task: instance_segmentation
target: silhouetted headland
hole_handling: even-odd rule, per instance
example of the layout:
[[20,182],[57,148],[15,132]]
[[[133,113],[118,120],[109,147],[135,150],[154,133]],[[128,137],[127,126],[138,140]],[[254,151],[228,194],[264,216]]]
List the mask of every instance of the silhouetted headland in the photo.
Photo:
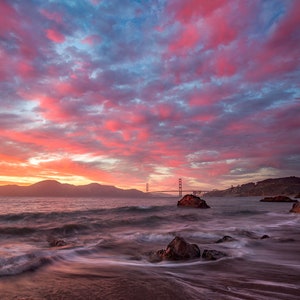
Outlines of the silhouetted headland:
[[291,176],[291,177],[278,178],[272,179],[268,179],[254,183],[252,182],[236,186],[233,186],[227,189],[223,190],[214,190],[205,194],[205,196],[221,197],[226,196],[236,197],[253,196],[266,196],[287,195],[292,196],[296,195],[300,193],[300,177]]
[[128,190],[117,188],[113,186],[107,185],[101,185],[97,183],[92,183],[90,184],[77,186],[69,184],[62,184],[57,181],[53,180],[45,180],[28,186],[8,185],[0,186],[0,196],[6,196],[29,197],[97,197],[101,196],[122,197],[143,197],[147,194],[135,189],[128,189]]

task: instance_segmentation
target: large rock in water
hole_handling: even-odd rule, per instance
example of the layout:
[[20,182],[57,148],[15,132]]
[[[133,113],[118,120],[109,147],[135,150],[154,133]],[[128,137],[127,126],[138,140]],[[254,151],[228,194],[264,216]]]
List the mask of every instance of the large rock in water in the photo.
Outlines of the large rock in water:
[[211,207],[207,205],[206,201],[197,196],[190,194],[186,195],[182,198],[182,199],[178,201],[177,206],[189,207],[198,208],[209,208]]
[[286,196],[276,196],[274,197],[264,197],[266,198],[259,200],[262,202],[297,202],[297,200],[294,200]]
[[199,258],[201,253],[199,247],[195,244],[191,244],[185,241],[182,237],[176,236],[168,245],[166,249],[159,250],[155,252],[150,254],[150,260],[153,262],[158,262],[162,260],[185,260]]
[[295,202],[297,203],[294,203],[291,210],[289,211],[295,213],[300,213],[300,202]]

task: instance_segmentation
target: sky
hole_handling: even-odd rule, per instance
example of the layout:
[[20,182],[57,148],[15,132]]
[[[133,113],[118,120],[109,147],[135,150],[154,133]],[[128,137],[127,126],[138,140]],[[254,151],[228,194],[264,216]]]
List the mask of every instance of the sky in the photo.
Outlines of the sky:
[[47,179],[78,185],[94,182],[125,188],[136,188],[144,191],[147,182],[150,190],[178,189],[178,178],[182,179],[184,189],[222,189],[240,184],[272,178],[300,175],[300,1],[296,0],[106,0],[0,0],[0,185],[11,184],[27,185]]

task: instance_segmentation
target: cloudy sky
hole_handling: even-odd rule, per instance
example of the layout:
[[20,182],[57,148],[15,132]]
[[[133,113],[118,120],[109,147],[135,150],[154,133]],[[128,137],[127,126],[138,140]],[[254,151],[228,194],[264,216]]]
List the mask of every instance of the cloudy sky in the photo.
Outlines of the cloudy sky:
[[223,188],[251,181],[257,181],[272,177],[300,176],[300,55],[300,1],[295,0],[99,0],[0,0],[0,184],[14,183],[29,184],[46,179],[55,179],[65,183],[82,184],[93,182],[143,190],[148,181],[151,190],[177,188],[178,178],[182,178],[184,188],[195,187],[201,189]]

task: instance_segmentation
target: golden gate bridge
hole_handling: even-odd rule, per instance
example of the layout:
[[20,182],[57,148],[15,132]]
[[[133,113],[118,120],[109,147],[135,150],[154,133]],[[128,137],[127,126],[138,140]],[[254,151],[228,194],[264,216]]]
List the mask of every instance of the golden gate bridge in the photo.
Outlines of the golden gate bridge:
[[199,195],[199,196],[204,193],[209,192],[208,190],[190,189],[183,189],[182,180],[180,177],[178,180],[178,189],[174,190],[164,190],[150,191],[149,189],[149,185],[147,182],[146,187],[146,192],[149,193],[173,193],[178,192],[178,196],[182,198],[183,192],[192,193],[195,195]]

